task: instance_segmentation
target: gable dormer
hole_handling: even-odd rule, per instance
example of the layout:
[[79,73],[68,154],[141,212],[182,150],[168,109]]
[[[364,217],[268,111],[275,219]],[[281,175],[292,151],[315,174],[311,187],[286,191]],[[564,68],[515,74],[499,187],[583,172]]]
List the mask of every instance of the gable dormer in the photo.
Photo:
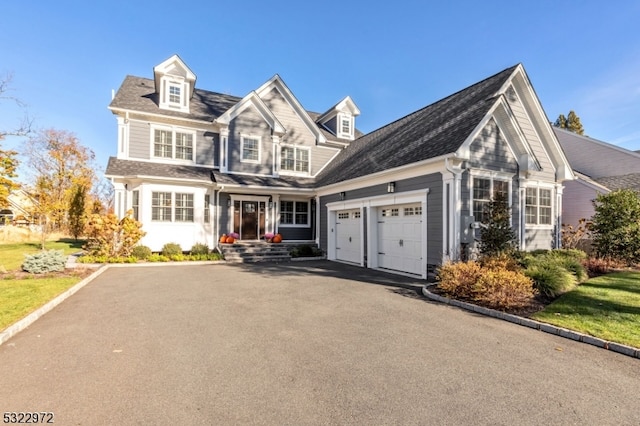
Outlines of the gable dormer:
[[193,94],[195,87],[196,76],[177,55],[174,55],[162,63],[154,67],[154,77],[156,94],[158,95],[158,105],[162,109],[184,112],[189,113],[190,100]]
[[336,137],[349,140],[354,140],[355,132],[355,117],[360,115],[360,111],[349,95],[348,96],[342,100],[319,117],[317,121],[318,123],[333,133]]

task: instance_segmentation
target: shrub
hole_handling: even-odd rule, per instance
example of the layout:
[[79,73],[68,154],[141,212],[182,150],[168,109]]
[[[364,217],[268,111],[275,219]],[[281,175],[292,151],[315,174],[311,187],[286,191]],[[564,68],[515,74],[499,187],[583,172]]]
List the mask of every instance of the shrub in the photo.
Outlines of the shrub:
[[559,264],[551,262],[539,261],[530,264],[523,273],[533,280],[535,288],[541,293],[549,297],[554,298],[567,291],[571,290],[577,283],[576,277],[570,272]]
[[165,256],[161,254],[156,253],[152,253],[147,259],[148,262],[167,262],[170,260],[169,257]]
[[150,255],[151,257],[152,252],[150,248],[146,246],[142,245],[139,245],[134,247],[132,251],[132,255],[136,258],[141,260],[145,260],[149,258]]
[[119,220],[115,214],[102,215],[98,214],[92,214],[89,218],[86,228],[87,242],[83,247],[90,255],[97,256],[119,257],[120,256],[130,256],[133,249],[139,241],[146,233],[141,230],[142,224],[132,217],[132,210],[129,210],[124,218]]
[[448,295],[456,298],[469,299],[473,299],[476,283],[484,271],[478,262],[472,261],[467,262],[447,263],[438,269],[437,276],[438,283],[436,287]]
[[640,262],[640,197],[636,191],[629,189],[624,189],[605,194],[598,194],[594,203],[595,213],[592,218],[591,230],[593,234],[593,243],[598,257],[619,259],[629,264]]
[[481,240],[479,249],[481,254],[491,256],[503,253],[510,253],[516,249],[517,241],[517,236],[515,231],[511,225],[511,210],[508,204],[508,198],[503,194],[496,194],[495,198],[490,201],[485,208],[484,215],[483,226],[480,231]]
[[620,262],[609,258],[590,257],[582,261],[583,266],[585,267],[589,276],[596,276],[605,274],[610,272],[614,269],[619,268],[623,265]]
[[161,254],[167,257],[170,257],[174,255],[182,254],[182,249],[180,245],[176,243],[168,243],[164,245],[162,249]]
[[532,280],[526,276],[521,272],[500,268],[486,270],[480,277],[475,286],[475,291],[476,295],[474,299],[486,306],[495,309],[506,309],[517,308],[525,306],[531,301],[535,294]]
[[109,257],[105,256],[101,256],[83,255],[84,256],[80,256],[77,260],[78,263],[107,263]]
[[27,255],[23,264],[22,265],[22,269],[27,272],[38,274],[50,272],[55,272],[64,270],[66,262],[66,257],[62,250],[47,250],[49,251],[44,251],[31,255]]
[[593,223],[584,218],[580,218],[576,227],[570,224],[562,224],[561,235],[561,241],[563,249],[575,249],[586,239],[590,238],[590,229]]
[[210,252],[209,247],[205,244],[199,243],[197,243],[192,246],[190,252],[192,255],[207,254]]
[[504,253],[499,255],[489,256],[484,256],[480,259],[480,263],[483,268],[490,269],[502,269],[516,272],[523,270],[518,260],[512,256]]

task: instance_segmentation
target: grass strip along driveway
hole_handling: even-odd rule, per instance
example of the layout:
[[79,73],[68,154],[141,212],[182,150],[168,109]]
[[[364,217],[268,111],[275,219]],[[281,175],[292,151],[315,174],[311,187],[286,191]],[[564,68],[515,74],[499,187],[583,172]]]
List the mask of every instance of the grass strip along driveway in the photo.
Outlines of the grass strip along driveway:
[[[86,276],[86,272],[39,275],[26,275],[21,273],[20,269],[26,255],[40,252],[40,243],[36,242],[29,243],[12,243],[0,244],[0,331],[28,315],[80,281]],[[84,242],[70,239],[63,239],[56,241],[48,241],[45,245],[47,249],[63,250],[65,254],[70,254],[80,250]]]
[[565,328],[589,334],[602,339],[640,348],[640,272],[617,272],[588,280],[569,292],[561,296],[542,311],[533,314],[531,318]]

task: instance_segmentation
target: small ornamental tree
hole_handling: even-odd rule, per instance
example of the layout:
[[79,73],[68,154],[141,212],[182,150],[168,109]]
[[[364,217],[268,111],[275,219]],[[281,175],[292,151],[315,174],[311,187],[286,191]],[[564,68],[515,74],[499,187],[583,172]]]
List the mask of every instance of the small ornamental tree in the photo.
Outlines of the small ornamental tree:
[[595,214],[592,219],[592,224],[591,228],[595,250],[599,257],[615,259],[631,264],[640,262],[640,198],[638,192],[630,189],[622,189],[606,194],[599,194],[594,201]]
[[132,211],[129,210],[124,218],[119,220],[115,214],[109,214],[105,215],[93,214],[89,217],[86,228],[87,242],[83,248],[92,256],[127,257],[131,255],[133,249],[139,241],[146,233],[141,230],[142,224],[132,217]]
[[86,224],[86,215],[85,211],[86,199],[86,187],[79,185],[74,190],[68,213],[68,221],[69,231],[76,241],[77,241],[80,236],[83,235]]
[[493,199],[486,205],[484,218],[481,229],[480,253],[484,256],[492,256],[505,253],[509,253],[515,250],[517,246],[517,237],[515,231],[510,224],[511,210],[508,204],[507,196],[498,192]]

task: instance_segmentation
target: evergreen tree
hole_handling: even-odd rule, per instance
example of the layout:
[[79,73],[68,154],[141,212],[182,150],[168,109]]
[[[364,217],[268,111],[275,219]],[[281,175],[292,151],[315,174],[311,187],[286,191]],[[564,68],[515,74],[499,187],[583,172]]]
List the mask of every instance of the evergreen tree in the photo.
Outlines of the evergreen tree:
[[579,116],[572,109],[565,118],[564,114],[560,114],[554,124],[554,126],[565,129],[580,135],[584,135],[584,129]]
[[592,219],[593,223],[591,229],[593,234],[596,251],[599,256],[622,260],[630,264],[640,262],[640,198],[638,193],[630,189],[620,189],[607,194],[598,194],[594,203],[595,213]]
[[86,216],[85,212],[86,206],[86,188],[81,185],[77,185],[73,193],[73,194],[68,213],[69,231],[76,241],[84,232],[86,224]]
[[554,124],[555,127],[564,128],[562,129],[566,128],[567,124],[567,118],[563,115],[565,114],[560,114]]
[[515,230],[510,226],[511,210],[508,204],[508,199],[506,195],[498,193],[486,206],[481,234],[480,251],[482,255],[488,256],[497,255],[503,253],[508,253],[516,249],[517,245],[517,238]]
[[580,135],[584,135],[584,129],[579,117],[577,115],[572,109],[567,116],[567,124],[566,126],[567,130],[571,131]]

